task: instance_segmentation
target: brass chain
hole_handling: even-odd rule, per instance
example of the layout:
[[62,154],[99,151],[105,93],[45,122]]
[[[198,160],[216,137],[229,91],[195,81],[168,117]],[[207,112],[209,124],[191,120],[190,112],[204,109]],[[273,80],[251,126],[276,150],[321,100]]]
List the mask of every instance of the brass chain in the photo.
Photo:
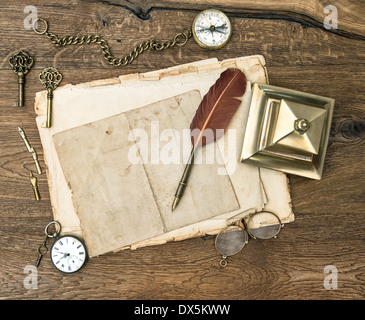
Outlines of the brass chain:
[[[118,59],[114,57],[106,40],[102,36],[96,35],[72,36],[67,36],[60,38],[56,35],[54,33],[48,32],[48,24],[44,19],[38,18],[33,22],[33,30],[38,34],[45,34],[52,44],[56,46],[79,45],[95,43],[100,47],[104,58],[108,63],[117,67],[123,67],[129,64],[141,54],[150,49],[160,51],[167,49],[176,45],[181,46],[185,45],[192,36],[192,32],[190,28],[186,28],[181,32],[176,34],[172,40],[168,41],[158,41],[154,39],[144,41],[136,46],[131,52],[124,57]],[[40,33],[35,26],[37,21],[42,21],[45,25],[45,29]]]

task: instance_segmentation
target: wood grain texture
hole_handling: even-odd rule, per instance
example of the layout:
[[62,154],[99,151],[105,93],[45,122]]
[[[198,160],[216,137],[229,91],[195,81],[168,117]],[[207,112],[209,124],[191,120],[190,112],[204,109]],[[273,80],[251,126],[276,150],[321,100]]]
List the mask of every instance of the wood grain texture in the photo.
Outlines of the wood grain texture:
[[[23,0],[17,1],[3,0],[0,5],[0,267],[0,299],[291,299],[365,299],[365,284],[365,126],[364,67],[365,43],[364,2],[358,1],[295,0],[251,1],[246,0],[210,1],[208,5],[224,10],[232,20],[234,32],[229,44],[215,53],[198,47],[192,39],[187,45],[162,52],[146,52],[128,67],[119,69],[105,64],[98,47],[92,45],[56,48],[44,37],[24,28],[25,8],[29,3]],[[49,256],[44,257],[39,268],[38,289],[28,290],[23,287],[25,265],[34,265],[37,256],[36,249],[42,243],[44,226],[53,218],[45,174],[38,177],[41,202],[35,202],[28,178],[29,169],[34,171],[33,161],[17,131],[18,125],[23,128],[31,144],[38,152],[41,166],[45,168],[33,107],[35,92],[42,90],[37,74],[48,65],[56,66],[64,76],[62,84],[85,82],[135,72],[144,72],[213,57],[224,59],[260,53],[265,57],[271,84],[331,97],[336,100],[329,143],[322,180],[317,181],[295,176],[289,176],[295,221],[285,226],[278,238],[270,241],[252,240],[241,253],[229,259],[229,265],[224,269],[219,267],[219,256],[214,247],[214,240],[193,239],[164,245],[108,254],[90,260],[78,274],[63,275],[52,267]],[[51,2],[39,0],[32,3],[38,9],[38,16],[50,21],[50,30],[60,36],[93,33],[103,35],[108,41],[115,56],[121,57],[142,40],[149,39],[168,40],[183,28],[190,25],[197,13],[209,6],[203,1],[123,1],[115,0],[63,1]],[[7,62],[9,56],[19,49],[27,50],[35,59],[34,67],[26,77],[25,94],[25,108],[17,108],[11,105],[17,100],[17,81]],[[327,30],[323,27],[324,7],[330,3],[338,8],[339,30]],[[338,271],[338,290],[326,290],[322,284],[325,278],[324,267],[334,265]]]

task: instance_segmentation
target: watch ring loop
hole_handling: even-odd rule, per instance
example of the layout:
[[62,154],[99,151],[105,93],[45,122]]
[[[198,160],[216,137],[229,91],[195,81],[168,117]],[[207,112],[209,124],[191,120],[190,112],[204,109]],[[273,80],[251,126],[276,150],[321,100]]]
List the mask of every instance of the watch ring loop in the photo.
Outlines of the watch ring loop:
[[[174,39],[174,43],[179,46],[182,46],[186,44],[189,38],[187,34],[185,33],[179,33],[175,35]],[[181,39],[182,37],[181,42],[178,41],[180,37]]]
[[[45,228],[45,233],[47,237],[52,238],[56,237],[60,232],[61,228],[60,224],[56,221],[51,221],[53,222],[48,223],[46,227]],[[52,233],[50,233],[49,234],[48,229],[51,225],[55,224],[56,226],[56,232]]]
[[[48,30],[48,26],[47,21],[41,18],[36,18],[33,22],[33,26],[32,26],[35,33],[39,34],[40,35],[45,34]],[[44,23],[45,27],[43,31],[38,31],[36,27],[36,25],[38,21],[40,21]]]

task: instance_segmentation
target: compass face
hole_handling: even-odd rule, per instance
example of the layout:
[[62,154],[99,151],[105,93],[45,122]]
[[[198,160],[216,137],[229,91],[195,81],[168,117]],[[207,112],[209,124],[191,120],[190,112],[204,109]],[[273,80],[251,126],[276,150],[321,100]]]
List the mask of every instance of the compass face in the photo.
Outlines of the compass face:
[[192,29],[194,38],[195,40],[201,47],[209,49],[217,49],[223,47],[229,40],[231,36],[232,32],[232,27],[230,22],[227,16],[222,12],[218,10],[213,9],[205,10],[198,14],[193,23]]
[[63,236],[55,241],[51,251],[51,258],[54,265],[57,269],[63,272],[68,273],[72,273],[78,271],[84,264],[86,260],[86,249],[82,242],[76,238],[72,236]]

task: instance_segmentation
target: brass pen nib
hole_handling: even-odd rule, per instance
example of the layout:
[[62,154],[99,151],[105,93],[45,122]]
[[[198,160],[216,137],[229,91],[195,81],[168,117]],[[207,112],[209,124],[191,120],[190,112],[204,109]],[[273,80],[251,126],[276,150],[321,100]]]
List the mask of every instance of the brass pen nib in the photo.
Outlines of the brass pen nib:
[[31,152],[31,147],[27,139],[23,130],[21,129],[23,128],[18,127],[18,129],[19,133],[25,144],[28,151],[29,152]]
[[37,178],[35,177],[34,176],[32,172],[30,170],[30,181],[33,187],[35,198],[38,202],[40,200],[39,191],[38,192],[37,182]]
[[22,128],[18,127],[18,129],[19,133],[23,140],[25,144],[28,151],[29,152],[31,153],[34,160],[35,164],[38,174],[41,174],[42,172],[38,159],[38,157],[34,148],[30,146],[30,144],[26,137],[26,136]]
[[176,197],[175,196],[172,206],[172,211],[174,211],[178,204],[180,200],[180,198]]

